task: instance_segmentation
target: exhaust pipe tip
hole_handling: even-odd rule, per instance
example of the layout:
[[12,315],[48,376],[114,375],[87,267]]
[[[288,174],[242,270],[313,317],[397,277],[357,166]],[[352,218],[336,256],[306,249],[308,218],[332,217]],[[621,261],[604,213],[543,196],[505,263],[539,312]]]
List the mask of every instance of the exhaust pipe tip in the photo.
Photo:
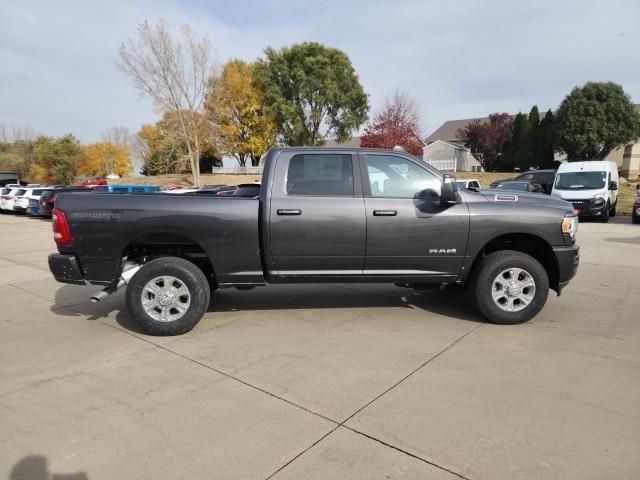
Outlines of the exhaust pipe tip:
[[136,265],[132,267],[125,270],[122,275],[115,288],[111,287],[107,287],[99,292],[91,296],[91,300],[94,304],[99,302],[117,290],[127,285],[135,273],[140,269],[141,265]]
[[91,300],[93,303],[97,303],[108,296],[109,296],[110,292],[103,290],[91,296]]

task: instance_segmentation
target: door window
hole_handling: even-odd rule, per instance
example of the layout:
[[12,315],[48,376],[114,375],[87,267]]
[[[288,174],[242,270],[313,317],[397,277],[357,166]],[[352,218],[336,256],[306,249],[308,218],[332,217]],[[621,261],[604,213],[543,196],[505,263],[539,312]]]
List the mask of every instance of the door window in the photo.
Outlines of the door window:
[[434,174],[410,161],[400,157],[388,155],[365,155],[369,181],[371,197],[402,198],[415,198],[418,193],[428,190],[434,196],[440,197],[441,182]]
[[287,174],[286,191],[288,195],[325,196],[354,196],[354,181],[352,155],[348,154],[300,154],[292,157],[290,161]]

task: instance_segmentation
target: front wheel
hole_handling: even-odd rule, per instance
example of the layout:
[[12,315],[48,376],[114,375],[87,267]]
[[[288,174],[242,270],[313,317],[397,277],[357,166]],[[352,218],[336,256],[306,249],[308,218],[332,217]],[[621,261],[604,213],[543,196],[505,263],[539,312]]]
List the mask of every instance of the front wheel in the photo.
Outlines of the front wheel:
[[599,218],[600,222],[603,223],[607,223],[609,222],[610,214],[610,204],[607,202],[606,206],[605,206],[601,216]]
[[501,324],[519,324],[528,321],[540,312],[547,300],[549,288],[549,282],[547,274],[543,266],[534,258],[522,252],[507,250],[492,253],[481,259],[476,267],[472,280],[472,290],[477,307],[484,317],[494,323]]
[[201,269],[192,263],[184,259],[176,257],[162,257],[144,264],[132,278],[127,288],[126,295],[127,305],[130,313],[146,333],[153,335],[177,335],[190,331],[200,320],[208,308],[210,300],[210,290],[208,281]]

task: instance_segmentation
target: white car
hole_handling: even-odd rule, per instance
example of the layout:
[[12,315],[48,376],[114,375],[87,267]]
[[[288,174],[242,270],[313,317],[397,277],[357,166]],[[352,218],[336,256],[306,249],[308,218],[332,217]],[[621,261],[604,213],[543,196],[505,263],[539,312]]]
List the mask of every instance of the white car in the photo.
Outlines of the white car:
[[29,205],[31,199],[38,201],[44,189],[41,188],[26,188],[21,195],[19,190],[15,196],[13,210],[19,212],[26,212]]
[[456,179],[456,182],[459,188],[464,189],[480,189],[481,187],[479,181],[476,179]]
[[0,195],[0,208],[3,212],[14,211],[15,199],[16,194],[22,190],[24,190],[22,186],[13,184],[15,185],[7,185],[2,191]]
[[608,161],[578,161],[574,162],[566,162],[560,165],[557,171],[551,195],[567,201],[571,203],[579,216],[590,216],[598,218],[602,222],[608,222],[609,218],[615,216],[618,197],[619,178],[616,163]]

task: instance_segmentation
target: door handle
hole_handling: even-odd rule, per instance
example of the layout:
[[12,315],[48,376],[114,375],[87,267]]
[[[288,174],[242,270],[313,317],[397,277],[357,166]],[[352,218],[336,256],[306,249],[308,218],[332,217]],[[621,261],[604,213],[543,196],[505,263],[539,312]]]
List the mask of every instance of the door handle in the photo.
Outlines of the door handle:
[[278,209],[277,211],[277,215],[301,215],[302,212],[301,209]]
[[373,213],[374,216],[396,216],[398,212],[396,211],[398,210],[374,210]]

